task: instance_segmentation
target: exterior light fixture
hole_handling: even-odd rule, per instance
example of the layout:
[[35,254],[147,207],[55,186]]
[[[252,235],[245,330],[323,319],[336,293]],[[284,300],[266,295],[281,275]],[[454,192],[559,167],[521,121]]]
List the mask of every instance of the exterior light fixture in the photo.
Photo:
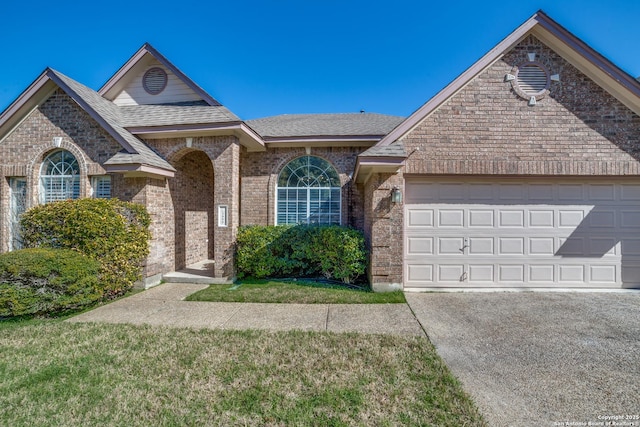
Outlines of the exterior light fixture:
[[402,202],[402,193],[399,187],[395,185],[391,191],[391,202],[395,204],[403,203]]

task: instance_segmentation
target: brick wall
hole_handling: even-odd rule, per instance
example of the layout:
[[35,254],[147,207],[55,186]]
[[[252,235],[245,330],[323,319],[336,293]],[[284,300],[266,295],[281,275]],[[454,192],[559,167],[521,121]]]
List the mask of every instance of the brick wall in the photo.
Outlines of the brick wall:
[[[160,229],[154,239],[162,239],[166,250],[174,261],[173,267],[163,272],[182,268],[188,264],[208,258],[214,258],[215,277],[230,278],[234,275],[233,253],[240,213],[238,209],[240,197],[240,181],[239,177],[240,159],[240,147],[236,138],[232,136],[221,136],[217,137],[196,137],[192,139],[191,147],[187,147],[186,138],[158,139],[146,141],[149,145],[170,161],[177,170],[176,177],[168,179],[168,191],[161,199],[163,204],[172,205],[173,212],[163,212],[161,221],[175,223],[175,228]],[[228,227],[218,227],[217,210],[219,205],[226,205],[228,209]],[[186,221],[193,227],[184,228]]]
[[85,112],[69,97],[63,91],[58,89],[41,105],[30,113],[12,132],[7,135],[0,146],[0,157],[1,161],[0,174],[1,181],[0,188],[0,236],[1,242],[0,251],[8,251],[10,193],[8,183],[9,177],[25,177],[27,181],[27,207],[38,205],[38,186],[41,163],[47,155],[58,149],[53,142],[53,137],[62,137],[62,143],[59,148],[69,150],[76,158],[80,167],[80,196],[87,197],[90,193],[90,176],[105,174],[101,164],[121,149],[120,145],[114,140]]
[[[640,118],[533,36],[529,36],[512,50],[482,73],[430,115],[403,140],[409,156],[404,173],[447,174],[601,175],[640,174]],[[525,63],[529,52],[535,52],[539,62],[553,74],[559,74],[560,82],[551,82],[550,93],[534,106],[528,106],[527,101],[516,94],[504,77],[520,64]]]
[[364,225],[365,235],[370,253],[370,261],[369,280],[375,290],[387,290],[401,287],[402,282],[403,266],[403,203],[395,204],[391,202],[391,190],[396,186],[403,189],[403,179],[402,174],[373,174],[365,184],[363,189],[365,214]]
[[[275,191],[278,175],[288,162],[300,156],[307,155],[305,149],[299,148],[271,148],[266,152],[243,152],[241,163],[241,200],[242,212],[240,221],[241,225],[259,224],[264,225],[275,224]],[[351,180],[350,175],[354,171],[357,155],[364,150],[360,147],[326,147],[322,148],[312,148],[310,155],[325,159],[334,167],[339,175],[342,186],[342,223],[361,229],[364,227],[363,197],[361,192]]]

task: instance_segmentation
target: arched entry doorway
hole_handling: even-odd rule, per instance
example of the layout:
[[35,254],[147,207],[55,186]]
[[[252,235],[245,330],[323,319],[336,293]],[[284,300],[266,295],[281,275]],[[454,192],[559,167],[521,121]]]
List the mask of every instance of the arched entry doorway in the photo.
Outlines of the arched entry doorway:
[[174,208],[175,232],[175,269],[180,270],[189,265],[208,259],[214,258],[214,172],[212,163],[207,154],[201,151],[186,150],[177,154],[172,163],[176,170],[174,178],[170,180],[169,185]]

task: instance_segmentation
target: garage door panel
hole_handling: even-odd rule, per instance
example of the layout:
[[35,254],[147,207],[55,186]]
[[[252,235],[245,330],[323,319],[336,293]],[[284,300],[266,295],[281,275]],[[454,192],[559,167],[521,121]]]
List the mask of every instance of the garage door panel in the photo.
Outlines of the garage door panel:
[[464,225],[464,209],[440,209],[438,212],[438,227],[453,227],[462,228]]
[[593,184],[588,186],[588,196],[590,200],[599,201],[608,201],[615,200],[615,188],[616,188],[614,184]]
[[634,262],[627,265],[623,265],[622,270],[622,279],[623,283],[628,284],[636,284],[634,285],[640,284],[640,259],[638,259]]
[[529,281],[535,283],[553,283],[555,280],[555,269],[554,265],[550,264],[551,265],[529,265]]
[[465,245],[464,238],[460,237],[439,237],[438,240],[438,255],[454,255],[461,256],[463,252],[463,248]]
[[444,287],[515,287],[519,286],[558,287],[619,287],[640,282],[640,185],[608,181],[554,183],[535,180],[504,183],[479,180],[472,182],[440,182],[436,179],[427,184],[409,182],[406,187],[405,256],[405,286]]
[[609,256],[613,255],[614,256],[618,254],[619,250],[617,243],[617,239],[609,237],[593,237],[588,239],[589,247],[589,256]]
[[494,255],[494,239],[491,237],[472,237],[468,239],[468,246],[469,244],[468,253],[470,255]]
[[407,240],[408,248],[407,246],[408,255],[432,255],[434,252],[434,237],[411,237]]
[[621,211],[621,226],[624,228],[640,228],[640,211]]
[[593,211],[589,213],[588,218],[589,219],[588,224],[590,227],[599,228],[616,228],[616,214],[614,210],[609,210],[603,211],[597,210],[599,211]]
[[524,282],[524,265],[499,265],[499,281],[504,282]]
[[434,273],[434,266],[430,264],[409,264],[407,271],[407,278],[409,282],[426,282],[430,284],[434,282],[433,271]]
[[529,200],[531,200],[541,204],[545,202],[549,204],[553,201],[555,196],[554,187],[552,184],[529,184]]
[[628,256],[640,256],[640,239],[624,239],[621,243],[621,249],[624,254]]
[[441,200],[455,200],[466,199],[468,196],[468,186],[464,184],[460,183],[444,183],[439,186],[439,196]]
[[525,218],[524,210],[501,210],[499,213],[499,227],[524,227],[524,216]]
[[554,228],[555,223],[554,218],[555,218],[555,214],[554,210],[548,209],[544,209],[540,210],[536,208],[529,210],[529,227],[542,228]]
[[524,255],[524,238],[516,237],[504,237],[498,238],[499,248],[498,255]]
[[553,256],[555,253],[554,245],[555,239],[552,237],[532,237],[528,239],[529,243],[529,255],[538,255]]
[[567,201],[581,201],[585,199],[584,190],[584,186],[581,184],[558,184],[558,197],[560,201],[566,200]]
[[615,265],[593,265],[589,267],[590,279],[589,277],[591,283],[616,283],[617,279],[617,269]]
[[495,185],[491,184],[469,184],[469,201],[476,201],[485,202],[494,200],[494,191]]
[[493,228],[495,223],[494,218],[494,210],[480,209],[469,209],[469,228]]
[[520,184],[501,184],[498,188],[498,200],[503,201],[509,202],[516,201],[520,201],[526,199],[525,190],[526,192],[526,187]]
[[495,281],[494,272],[495,266],[492,264],[468,264],[469,277],[468,278],[469,282],[484,282],[491,283]]
[[433,209],[417,209],[409,211],[407,218],[409,227],[433,227],[434,223],[433,221],[434,213]]
[[559,265],[559,277],[558,279],[560,283],[566,282],[570,282],[581,283],[586,281],[584,269],[584,266],[580,265]]
[[626,185],[624,184],[620,186],[620,200],[625,201],[640,201],[640,186],[636,185]]
[[464,279],[465,265],[463,264],[451,264],[447,265],[445,264],[441,264],[437,266],[438,270],[438,277],[439,281],[444,282],[453,282],[460,283]]
[[574,228],[578,226],[583,220],[585,215],[583,210],[573,209],[574,210],[563,209],[559,211],[559,219],[558,223],[559,227],[569,227]]
[[557,255],[566,256],[578,257],[583,256],[588,256],[589,253],[586,246],[585,238],[579,237],[572,237],[568,239],[562,238],[559,239],[560,246],[556,253]]

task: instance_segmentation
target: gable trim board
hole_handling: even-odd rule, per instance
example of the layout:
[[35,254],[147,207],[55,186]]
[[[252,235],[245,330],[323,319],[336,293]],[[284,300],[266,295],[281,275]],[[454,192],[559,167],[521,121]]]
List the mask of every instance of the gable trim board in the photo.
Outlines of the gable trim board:
[[[306,154],[326,160],[336,171],[341,181],[341,222],[364,231],[370,250],[369,278],[374,289],[531,289],[640,287],[640,149],[640,83],[539,11],[407,118],[368,113],[291,114],[244,121],[205,92],[147,42],[96,92],[49,67],[0,115],[0,178],[18,177],[26,181],[31,204],[37,203],[39,163],[44,154],[56,148],[51,138],[63,136],[62,148],[70,148],[92,167],[81,176],[82,194],[90,194],[90,174],[112,173],[112,196],[145,204],[153,217],[151,250],[144,271],[150,281],[205,256],[213,259],[215,281],[231,280],[235,273],[232,254],[239,225],[274,224],[277,213],[276,179],[288,162]],[[560,82],[532,106],[503,79],[531,47],[547,55],[546,63],[561,66]],[[140,77],[153,62],[177,78],[184,90],[133,100],[140,105],[122,105],[114,102],[125,89],[138,87]],[[0,218],[7,218],[7,179],[0,179]],[[1,249],[6,250],[7,223],[0,222]],[[225,227],[218,220],[219,206],[227,213]],[[400,189],[405,201],[391,200],[391,193]],[[183,99],[188,88],[189,103]]]

